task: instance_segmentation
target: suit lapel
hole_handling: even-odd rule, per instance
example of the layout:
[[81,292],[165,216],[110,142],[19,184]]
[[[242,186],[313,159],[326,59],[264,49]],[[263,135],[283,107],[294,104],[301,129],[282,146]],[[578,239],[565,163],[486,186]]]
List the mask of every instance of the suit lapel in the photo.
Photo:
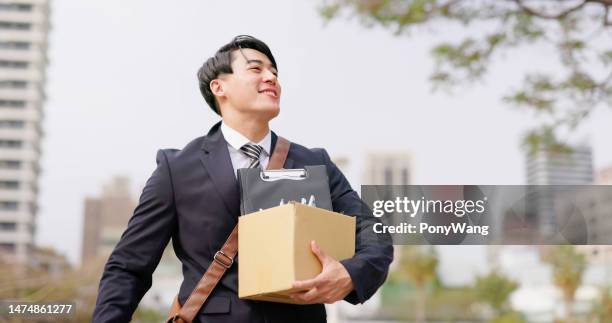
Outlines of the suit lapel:
[[204,142],[202,146],[202,153],[201,160],[203,165],[206,169],[216,189],[231,215],[239,215],[240,194],[239,193],[237,180],[236,180],[232,164],[227,147],[227,143],[223,137],[220,128],[220,122],[211,128],[208,135],[204,138]]
[[[204,139],[202,146],[202,150],[201,161],[213,183],[216,189],[231,215],[240,215],[240,196],[238,184],[235,176],[234,171],[227,147],[227,143],[223,137],[220,127],[221,121],[212,127],[208,134]],[[288,156],[283,167],[290,170],[294,165],[294,161]],[[273,153],[277,139],[277,135],[272,131],[271,150],[271,154]]]

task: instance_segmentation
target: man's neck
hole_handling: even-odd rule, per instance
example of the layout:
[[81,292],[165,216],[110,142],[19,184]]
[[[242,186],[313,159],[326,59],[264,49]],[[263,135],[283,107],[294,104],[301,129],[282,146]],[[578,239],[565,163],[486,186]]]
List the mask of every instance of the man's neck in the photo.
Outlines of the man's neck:
[[223,122],[228,126],[243,135],[253,143],[258,143],[268,134],[269,130],[270,132],[268,122],[262,122],[259,120],[253,119],[241,120],[237,120],[233,118],[223,118]]

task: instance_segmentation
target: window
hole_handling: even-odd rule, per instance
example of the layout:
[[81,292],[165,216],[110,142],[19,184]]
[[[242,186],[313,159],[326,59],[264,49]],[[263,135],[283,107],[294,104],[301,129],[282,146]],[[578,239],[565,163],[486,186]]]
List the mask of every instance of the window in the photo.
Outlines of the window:
[[0,80],[0,88],[8,88],[19,89],[23,89],[28,87],[28,83],[27,81],[17,80]]
[[15,30],[30,30],[33,24],[29,23],[15,22],[5,21],[0,21],[0,29]]
[[17,226],[15,222],[0,222],[0,231],[15,231]]
[[402,182],[401,185],[409,185],[409,176],[408,169],[406,168],[402,168],[401,173],[402,178]]
[[29,64],[29,62],[25,61],[16,61],[4,60],[0,60],[0,67],[3,68],[23,69],[24,69],[28,68]]
[[18,209],[18,202],[14,201],[0,201],[0,210],[3,211],[14,211]]
[[23,142],[20,140],[0,140],[0,148],[20,148],[23,146]]
[[0,41],[0,49],[11,49],[22,50],[26,50],[31,48],[31,43],[27,42],[15,41]]
[[4,189],[13,190],[19,189],[20,185],[21,184],[17,181],[7,180],[4,180],[0,181],[0,189]]
[[17,160],[0,160],[0,169],[20,169],[22,164],[22,162]]
[[393,185],[393,172],[391,168],[387,165],[384,169],[384,185]]
[[30,4],[12,3],[0,3],[0,11],[19,11],[23,12],[28,11],[32,11],[34,5]]
[[25,101],[17,100],[0,100],[0,108],[23,108],[26,106],[26,102]]
[[25,122],[21,120],[0,120],[0,128],[5,128],[20,129],[24,128],[25,124]]

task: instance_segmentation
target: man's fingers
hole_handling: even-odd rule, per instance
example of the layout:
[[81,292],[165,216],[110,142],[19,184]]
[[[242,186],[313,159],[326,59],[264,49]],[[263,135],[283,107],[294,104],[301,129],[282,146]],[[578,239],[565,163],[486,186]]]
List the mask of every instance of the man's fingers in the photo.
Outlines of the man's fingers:
[[313,239],[311,242],[311,249],[313,253],[314,253],[321,263],[322,265],[326,263],[328,261],[328,257],[327,256],[322,249],[319,248],[319,247]]
[[319,299],[321,295],[320,296],[320,291],[315,287],[305,292],[297,293],[292,294],[291,297],[293,299],[308,303],[316,303],[320,302]]
[[293,286],[293,288],[300,289],[310,289],[314,287],[318,284],[319,280],[319,276],[315,276],[317,277],[311,279],[299,281],[294,281]]

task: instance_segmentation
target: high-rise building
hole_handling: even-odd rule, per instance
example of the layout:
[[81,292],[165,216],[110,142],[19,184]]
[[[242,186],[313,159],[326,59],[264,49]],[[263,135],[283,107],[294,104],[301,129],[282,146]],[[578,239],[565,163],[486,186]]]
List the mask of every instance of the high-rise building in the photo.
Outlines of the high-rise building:
[[34,250],[37,208],[38,182],[40,170],[39,163],[41,152],[40,143],[43,133],[41,125],[43,114],[43,105],[45,98],[44,87],[46,78],[45,73],[47,62],[47,40],[49,29],[49,0],[0,0],[0,255],[22,263],[27,262]]
[[100,197],[92,198],[86,198],[84,209],[83,241],[82,250],[82,263],[85,264],[91,260],[101,257],[105,257],[109,256],[125,230],[128,222],[133,213],[136,204],[129,191],[129,179],[122,177],[118,177],[113,179],[110,183],[104,186],[103,191]]
[[591,148],[587,146],[571,147],[569,151],[550,151],[542,149],[538,150],[532,154],[528,154],[527,159],[527,185],[573,185],[592,184],[594,175]]
[[581,146],[575,146],[566,151],[552,151],[543,149],[539,149],[527,155],[527,185],[547,185],[547,188],[533,188],[539,194],[532,196],[528,202],[530,204],[531,220],[539,229],[540,233],[547,237],[556,234],[557,228],[555,209],[555,197],[563,189],[562,185],[579,185],[592,184],[594,177],[592,157],[592,151],[590,147],[583,145]]

